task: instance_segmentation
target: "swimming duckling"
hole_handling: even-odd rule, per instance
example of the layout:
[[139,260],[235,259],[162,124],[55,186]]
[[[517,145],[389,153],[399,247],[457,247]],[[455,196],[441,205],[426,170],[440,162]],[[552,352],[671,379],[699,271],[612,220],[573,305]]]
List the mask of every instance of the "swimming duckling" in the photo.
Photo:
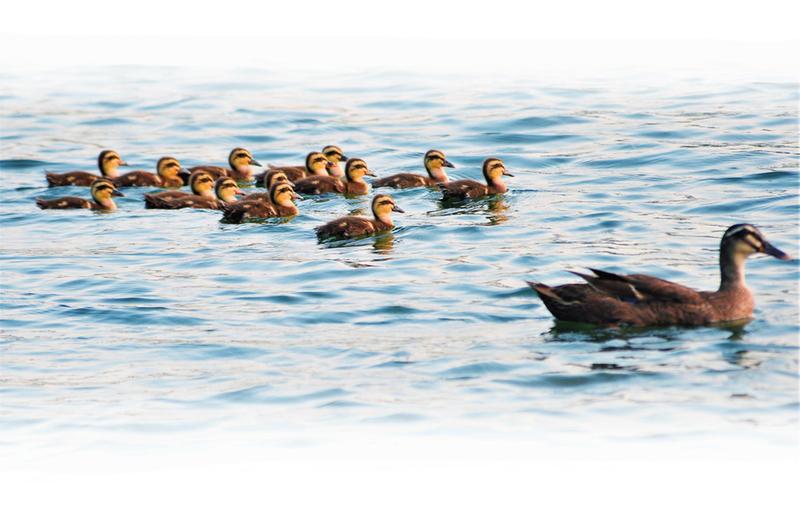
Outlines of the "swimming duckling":
[[116,205],[112,196],[125,196],[117,190],[112,181],[104,178],[99,178],[94,181],[91,186],[91,194],[93,201],[78,197],[70,196],[57,198],[48,200],[40,198],[35,199],[37,204],[41,209],[85,209],[109,211],[116,210]]
[[270,201],[247,199],[223,206],[224,215],[222,221],[230,223],[239,223],[252,219],[261,219],[273,217],[289,217],[298,214],[299,210],[294,203],[294,199],[300,199],[290,182],[275,181],[270,190]]
[[255,160],[250,152],[243,148],[234,148],[230,153],[228,159],[230,170],[219,166],[204,165],[194,167],[189,169],[190,174],[196,170],[202,170],[209,173],[216,179],[222,177],[231,177],[238,181],[251,181],[253,178],[251,166],[263,166],[259,162]]
[[333,165],[322,152],[310,152],[306,157],[305,167],[289,166],[270,166],[270,170],[255,177],[258,184],[264,183],[270,173],[280,171],[286,174],[290,181],[294,183],[298,180],[308,176],[326,176],[330,175],[328,171]]
[[572,272],[586,280],[588,284],[569,284],[552,287],[536,282],[528,283],[537,293],[547,308],[557,319],[609,326],[625,325],[638,326],[702,325],[751,318],[754,307],[753,295],[745,282],[745,262],[748,257],[758,252],[767,254],[782,260],[790,260],[790,256],[770,244],[755,226],[748,224],[737,224],[728,228],[721,239],[719,257],[721,281],[718,291],[698,291],[682,285],[646,275],[623,275],[592,269],[593,275]]
[[429,176],[411,173],[400,173],[372,181],[372,186],[376,188],[381,187],[389,187],[401,189],[405,188],[422,187],[433,187],[440,183],[446,183],[448,178],[445,167],[454,168],[454,165],[446,159],[444,153],[438,150],[429,150],[424,157],[424,166]]
[[261,193],[252,193],[247,195],[242,201],[261,200],[269,202],[271,199],[270,191],[272,190],[272,186],[276,183],[287,183],[293,186],[293,185],[284,172],[280,171],[276,171],[268,174],[266,178],[267,180],[266,187],[269,192]]
[[347,161],[345,171],[345,180],[332,176],[311,176],[303,178],[295,182],[295,189],[302,194],[306,194],[315,195],[334,192],[354,195],[367,194],[369,191],[369,186],[364,180],[364,175],[374,176],[363,159],[354,158]]
[[214,189],[215,181],[213,176],[209,173],[203,170],[199,170],[194,172],[190,175],[189,182],[191,193],[175,190],[165,191],[153,194],[145,194],[144,197],[146,208],[172,208],[162,206],[169,202],[177,200],[181,198],[197,196],[201,196],[212,200],[215,199]]
[[391,217],[391,211],[403,213],[402,209],[398,207],[389,195],[379,194],[372,199],[372,211],[374,219],[356,216],[341,217],[316,228],[315,230],[319,239],[336,238],[349,238],[366,235],[391,229],[394,227]]
[[461,200],[469,198],[474,199],[490,195],[505,193],[508,189],[502,179],[503,175],[513,177],[506,169],[502,160],[495,158],[488,158],[484,161],[482,170],[487,184],[485,185],[475,180],[459,180],[446,183],[441,183],[437,186],[443,191],[443,200]]
[[102,150],[98,157],[98,166],[101,174],[100,176],[84,171],[73,171],[59,174],[48,172],[46,174],[46,178],[50,187],[63,186],[90,186],[97,179],[101,177],[114,178],[118,176],[118,167],[128,165],[115,150]]
[[331,145],[323,147],[322,152],[331,164],[328,168],[328,171],[330,175],[341,178],[345,176],[345,172],[341,167],[340,162],[348,162],[348,157],[344,155],[342,150],[337,146]]
[[150,205],[146,204],[149,208],[170,209],[178,209],[189,208],[218,210],[227,204],[236,202],[236,196],[243,194],[239,188],[236,180],[231,177],[223,177],[216,180],[214,187],[215,197],[210,197],[206,195],[190,195],[177,197],[172,199],[151,201]]
[[117,187],[141,186],[160,187],[182,187],[184,183],[184,177],[188,178],[190,174],[188,171],[182,168],[178,160],[173,157],[163,157],[157,161],[157,174],[146,171],[135,171],[129,172],[114,178],[113,181]]

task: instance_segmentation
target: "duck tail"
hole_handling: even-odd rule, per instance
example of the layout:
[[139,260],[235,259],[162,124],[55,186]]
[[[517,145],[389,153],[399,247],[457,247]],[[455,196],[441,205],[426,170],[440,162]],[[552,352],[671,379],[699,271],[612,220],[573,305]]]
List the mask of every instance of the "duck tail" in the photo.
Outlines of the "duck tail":
[[35,199],[37,206],[41,209],[46,209],[47,207],[47,203],[45,199],[41,198],[37,198]]
[[561,301],[561,299],[551,287],[545,284],[532,281],[526,281],[529,286],[533,289],[542,300],[546,302],[551,301]]

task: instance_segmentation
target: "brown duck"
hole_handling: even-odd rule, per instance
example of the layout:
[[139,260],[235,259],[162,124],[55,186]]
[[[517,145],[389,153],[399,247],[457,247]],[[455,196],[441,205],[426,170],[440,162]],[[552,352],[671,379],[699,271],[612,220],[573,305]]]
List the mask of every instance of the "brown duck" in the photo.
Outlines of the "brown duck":
[[372,211],[374,218],[370,219],[365,217],[353,216],[341,217],[316,228],[316,233],[319,239],[338,238],[349,238],[367,235],[392,229],[394,225],[391,218],[391,212],[405,212],[398,207],[389,195],[379,194],[372,199]]
[[790,260],[790,256],[770,244],[754,225],[738,224],[730,227],[721,238],[719,258],[721,281],[718,291],[698,291],[676,283],[641,274],[623,275],[592,269],[593,275],[577,273],[588,284],[569,284],[552,287],[537,282],[529,282],[551,313],[560,320],[610,326],[628,325],[635,326],[707,325],[712,323],[742,320],[751,317],[754,307],[754,297],[745,282],[745,262],[748,257],[758,252],[767,254],[782,260]]
[[454,165],[446,159],[444,153],[438,150],[429,150],[424,156],[424,166],[427,172],[428,176],[412,173],[401,173],[378,179],[372,181],[372,186],[376,188],[381,187],[389,187],[401,189],[405,188],[422,187],[434,187],[441,183],[446,183],[448,178],[445,167],[454,168]]
[[152,199],[147,203],[148,199],[146,194],[146,207],[150,208],[167,209],[178,209],[189,208],[219,210],[228,203],[232,203],[236,201],[236,196],[242,194],[238,186],[237,181],[230,177],[223,177],[216,180],[214,187],[215,197],[210,197],[207,195],[189,195],[177,197],[169,199]]
[[338,177],[330,176],[309,176],[296,181],[294,184],[296,191],[302,194],[316,195],[328,193],[341,193],[351,195],[361,195],[369,193],[369,186],[364,180],[364,175],[374,176],[363,159],[354,158],[347,160],[345,171],[345,179],[343,180]]
[[184,177],[188,178],[190,174],[188,171],[182,168],[178,160],[173,157],[163,157],[157,161],[157,173],[145,171],[134,171],[126,173],[112,179],[117,187],[145,186],[170,188],[175,187],[182,187],[184,184]]
[[110,180],[103,178],[99,178],[94,181],[91,186],[91,191],[92,201],[79,197],[70,196],[57,198],[48,200],[39,198],[35,200],[40,209],[86,209],[106,211],[111,211],[116,210],[116,205],[113,200],[113,196],[124,196],[121,192],[117,191],[115,185]]
[[55,173],[47,172],[46,177],[49,187],[64,186],[91,186],[93,182],[101,177],[114,178],[118,176],[118,167],[129,165],[122,160],[118,152],[111,150],[102,150],[98,157],[98,165],[101,175],[98,175],[83,171],[74,171],[63,173]]
[[144,197],[146,208],[171,208],[161,206],[168,202],[175,200],[179,198],[194,196],[202,196],[211,199],[215,199],[214,188],[215,181],[213,176],[209,173],[203,170],[198,170],[190,174],[189,181],[191,192],[185,192],[176,190],[172,190],[151,194],[145,194]]
[[480,198],[485,196],[505,193],[508,189],[502,179],[502,175],[513,177],[513,174],[508,173],[502,160],[495,158],[487,158],[483,164],[482,171],[487,184],[472,180],[459,180],[437,185],[442,191],[444,200],[459,200]]
[[326,176],[330,175],[328,170],[334,166],[322,152],[311,152],[306,156],[305,167],[291,166],[271,166],[268,171],[256,176],[256,180],[257,184],[263,184],[271,173],[279,171],[284,173],[292,183],[307,176]]
[[298,214],[299,210],[294,203],[295,198],[300,200],[300,196],[295,193],[292,184],[288,182],[276,181],[272,186],[270,190],[271,201],[252,199],[247,199],[223,206],[224,215],[223,221],[229,223],[239,223],[253,219],[262,219],[274,217],[289,217]]
[[272,190],[272,186],[276,183],[287,183],[293,186],[284,172],[280,171],[276,171],[269,174],[267,177],[266,187],[269,191],[261,193],[253,193],[246,196],[242,201],[259,200],[270,202],[271,198],[270,191]]
[[250,152],[243,148],[234,148],[230,153],[228,159],[230,168],[225,168],[218,166],[205,165],[193,167],[189,169],[190,174],[197,170],[202,170],[210,174],[216,179],[223,177],[231,177],[237,181],[251,181],[253,177],[251,166],[263,166],[259,162],[255,160]]

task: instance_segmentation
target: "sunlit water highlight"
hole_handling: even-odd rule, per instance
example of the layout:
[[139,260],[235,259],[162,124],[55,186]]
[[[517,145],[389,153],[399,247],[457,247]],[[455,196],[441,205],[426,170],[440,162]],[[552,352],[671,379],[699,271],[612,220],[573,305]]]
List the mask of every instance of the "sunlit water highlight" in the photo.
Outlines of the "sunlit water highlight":
[[[280,431],[313,442],[328,430],[358,429],[415,434],[496,434],[549,440],[592,438],[608,442],[724,436],[786,445],[798,443],[798,264],[761,257],[748,262],[748,280],[759,302],[754,320],[743,327],[618,331],[559,328],[523,280],[572,281],[564,270],[588,266],[650,273],[703,289],[717,288],[717,243],[727,225],[743,221],[759,224],[776,245],[798,253],[798,86],[791,84],[716,85],[696,79],[666,86],[620,81],[552,85],[541,82],[457,78],[444,81],[396,74],[282,77],[270,72],[210,74],[183,70],[118,68],[56,75],[4,75],[0,80],[2,203],[2,346],[0,382],[0,424],[7,451],[32,442],[57,447],[65,437],[118,441],[145,434],[240,432],[255,440]],[[217,211],[145,211],[141,189],[126,189],[115,214],[37,210],[33,198],[88,194],[87,189],[46,189],[43,170],[92,169],[99,149],[115,148],[136,168],[151,169],[160,155],[175,155],[186,165],[224,162],[230,147],[246,146],[263,162],[300,164],[305,152],[332,143],[365,160],[380,175],[421,169],[422,153],[432,147],[442,149],[457,167],[450,176],[480,178],[480,162],[489,155],[502,157],[513,174],[506,196],[456,207],[439,204],[437,191],[416,189],[392,193],[407,214],[394,217],[399,227],[391,234],[338,244],[318,244],[312,227],[347,212],[368,212],[368,198],[319,197],[300,201],[301,215],[286,223],[223,225]]]

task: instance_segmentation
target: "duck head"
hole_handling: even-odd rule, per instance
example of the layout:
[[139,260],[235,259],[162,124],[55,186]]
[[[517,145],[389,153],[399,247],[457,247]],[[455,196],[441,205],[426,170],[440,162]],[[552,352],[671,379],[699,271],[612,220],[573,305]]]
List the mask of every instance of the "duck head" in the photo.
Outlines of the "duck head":
[[214,176],[203,170],[197,170],[191,174],[189,180],[189,184],[193,194],[200,196],[211,197],[211,198],[215,197],[214,189],[215,185]]
[[513,177],[513,175],[507,171],[502,160],[497,158],[488,158],[483,162],[482,172],[488,186],[493,188],[500,193],[507,191],[507,187],[501,178],[505,176]]
[[756,253],[763,253],[782,260],[792,260],[791,256],[771,244],[756,226],[749,224],[735,224],[728,228],[721,239],[720,248],[720,264],[722,283],[721,289],[727,287],[740,284],[744,286],[744,265],[747,258]]
[[329,175],[328,168],[332,165],[322,152],[310,152],[306,158],[306,171],[311,175]]
[[234,179],[229,177],[224,177],[217,180],[214,188],[216,197],[220,200],[226,203],[230,203],[236,201],[236,195],[243,195],[243,193]]
[[353,182],[364,182],[364,176],[367,175],[374,177],[376,176],[368,167],[364,159],[354,158],[347,161],[345,169],[345,175],[347,180]]
[[188,171],[182,168],[178,160],[173,157],[161,157],[157,163],[157,173],[162,179],[174,181],[178,179],[182,179],[184,175],[188,175]]
[[97,180],[92,184],[91,191],[91,195],[94,201],[105,209],[108,210],[116,210],[116,205],[113,199],[114,195],[120,197],[125,195],[118,191],[112,181],[108,179],[102,178]]
[[447,182],[448,178],[445,167],[454,168],[454,165],[446,159],[445,154],[439,150],[432,149],[427,152],[424,157],[424,165],[430,177],[438,182],[443,183]]
[[231,168],[241,173],[249,175],[251,172],[250,166],[263,166],[259,162],[254,159],[252,155],[247,149],[241,148],[234,148],[229,155],[228,161]]
[[118,166],[128,166],[128,163],[123,160],[117,151],[111,150],[102,150],[98,157],[98,166],[102,176],[105,177],[118,177],[119,173]]
[[395,201],[388,195],[382,194],[378,194],[373,198],[372,205],[372,211],[375,218],[380,221],[390,226],[393,226],[391,215],[392,212],[396,212],[403,213],[404,211],[396,205]]
[[286,207],[294,207],[294,200],[303,199],[295,192],[291,183],[277,182],[272,185],[270,192],[270,198],[273,204],[276,205]]
[[332,145],[328,145],[323,148],[322,152],[331,164],[328,169],[330,175],[337,177],[344,177],[346,173],[341,170],[340,162],[348,162],[348,157],[344,155],[342,151],[338,146]]

